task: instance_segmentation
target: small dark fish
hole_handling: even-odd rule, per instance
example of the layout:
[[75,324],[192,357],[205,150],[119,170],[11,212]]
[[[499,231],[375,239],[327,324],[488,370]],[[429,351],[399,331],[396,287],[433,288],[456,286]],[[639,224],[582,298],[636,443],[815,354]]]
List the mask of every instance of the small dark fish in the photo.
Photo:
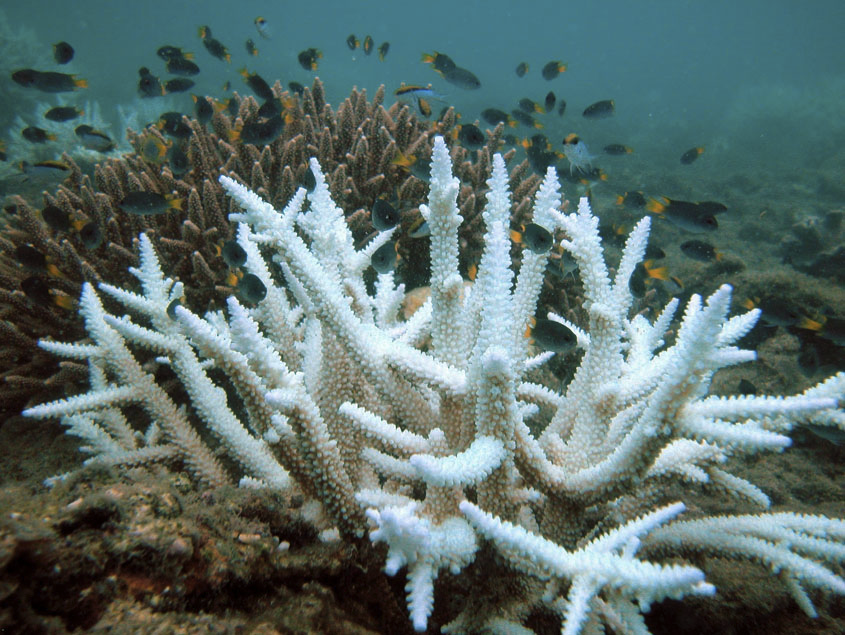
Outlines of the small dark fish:
[[16,71],[12,74],[12,80],[23,86],[35,88],[43,92],[52,93],[68,92],[73,91],[79,88],[86,88],[88,84],[87,80],[77,78],[75,75],[66,74],[55,72],[42,72],[31,69],[25,69]]
[[396,262],[396,251],[395,242],[390,241],[376,249],[371,258],[371,264],[378,274],[385,274],[394,270]]
[[537,113],[541,114],[545,112],[543,108],[538,104],[532,100],[528,98],[521,98],[518,103],[520,109],[525,112],[529,114]]
[[641,298],[645,295],[647,284],[652,282],[655,279],[665,281],[670,280],[667,267],[655,267],[652,261],[648,260],[637,264],[634,271],[629,280],[629,289],[635,297]]
[[556,164],[558,157],[556,153],[549,151],[545,149],[545,144],[540,145],[531,143],[526,149],[526,156],[533,170],[539,175],[544,176],[549,167]]
[[46,281],[41,276],[31,276],[21,281],[20,288],[27,297],[38,304],[47,305],[51,304],[53,299],[50,288]]
[[247,273],[241,279],[237,286],[238,292],[242,299],[250,303],[255,304],[260,302],[266,297],[267,289],[263,282],[255,274]]
[[436,51],[432,54],[422,54],[422,62],[432,64],[432,68],[441,75],[454,69],[457,67],[453,60],[447,55]]
[[52,121],[63,122],[74,119],[84,114],[84,111],[76,107],[66,106],[58,106],[53,108],[52,108],[45,113],[45,118]]
[[47,257],[31,245],[24,244],[16,247],[14,254],[17,261],[26,268],[35,271],[45,271],[47,268]]
[[665,258],[666,254],[661,248],[652,242],[649,242],[646,248],[645,255],[645,260],[657,260]]
[[560,101],[559,99],[558,110],[558,114],[559,116],[563,116],[566,110],[567,103],[565,100],[561,99]]
[[310,167],[305,170],[302,181],[302,186],[306,189],[308,193],[312,193],[316,185],[316,178]]
[[230,240],[223,244],[221,251],[221,255],[225,263],[230,267],[241,267],[247,262],[247,254],[245,251],[236,240]]
[[292,81],[288,83],[288,87],[290,91],[298,95],[303,95],[305,86],[298,82]]
[[615,102],[612,100],[601,100],[590,105],[582,113],[585,118],[592,119],[598,119],[610,117],[615,113]]
[[567,65],[562,63],[561,61],[549,61],[543,68],[541,72],[542,77],[547,80],[551,80],[567,70]]
[[360,43],[356,36],[354,34],[350,34],[346,40],[347,47],[352,51],[356,50],[359,47]]
[[136,215],[158,215],[166,213],[168,210],[175,209],[181,211],[182,199],[175,198],[171,197],[169,198],[153,192],[137,191],[128,193],[120,203],[119,205],[125,212]]
[[384,61],[389,50],[390,46],[389,42],[384,42],[379,46],[378,51],[379,60],[383,62]]
[[297,58],[299,63],[302,68],[308,71],[316,71],[318,67],[318,63],[317,60],[322,57],[322,53],[317,48],[310,48],[300,52]]
[[680,158],[680,163],[684,165],[688,165],[693,163],[704,151],[704,146],[699,146],[691,149],[684,152]]
[[550,250],[554,242],[552,234],[543,227],[535,223],[529,223],[525,228],[522,236],[526,244],[533,253],[540,254],[545,253]]
[[181,306],[181,302],[178,298],[171,301],[168,305],[166,311],[167,315],[173,320],[177,319],[176,311],[176,307]]
[[481,118],[489,124],[494,126],[500,123],[510,124],[510,119],[508,114],[501,110],[493,108],[489,108],[481,111]]
[[469,150],[477,150],[483,147],[486,142],[486,138],[483,132],[474,124],[465,124],[460,126],[458,137],[459,143]]
[[239,72],[246,83],[261,100],[273,100],[275,97],[270,86],[261,76],[256,73],[249,73],[247,69],[243,68]]
[[184,57],[180,57],[176,58],[167,59],[166,66],[167,72],[171,74],[188,77],[195,76],[201,71],[198,65],[189,59]]
[[147,134],[144,138],[139,147],[138,152],[144,160],[159,165],[164,161],[168,149],[166,144],[157,135],[151,134]]
[[543,129],[543,124],[537,121],[530,115],[519,109],[515,109],[511,111],[512,118],[521,124],[529,127],[533,127],[539,129]]
[[638,209],[643,207],[646,205],[647,201],[642,191],[629,191],[622,195],[616,197],[616,204],[620,206],[624,206],[629,209]]
[[140,79],[138,85],[138,89],[139,95],[143,98],[160,96],[164,95],[164,89],[158,78],[150,73],[149,69],[143,67],[139,69]]
[[189,158],[182,146],[178,143],[174,143],[167,153],[168,164],[172,173],[176,176],[180,176],[186,173],[191,168]]
[[4,141],[0,140],[0,161],[6,161],[7,159],[7,155],[5,143]]
[[363,50],[366,55],[370,55],[372,51],[374,46],[374,40],[370,35],[366,35],[363,44]]
[[413,238],[420,238],[425,237],[430,235],[430,228],[427,222],[421,216],[409,229],[408,237]]
[[690,258],[703,262],[711,262],[714,260],[720,260],[722,256],[711,244],[704,241],[694,240],[683,242],[680,246],[681,251]]
[[192,53],[183,52],[181,48],[169,45],[164,45],[157,50],[156,53],[160,58],[167,61],[174,59],[179,59],[192,60],[194,57]]
[[529,65],[525,62],[520,62],[515,70],[516,75],[521,78],[525,76],[529,69]]
[[468,90],[474,90],[481,87],[481,81],[469,70],[456,66],[455,68],[443,73],[443,76],[446,81],[458,87]]
[[565,353],[573,349],[577,344],[577,337],[569,328],[557,322],[551,320],[543,319],[537,321],[530,330],[530,336],[539,348],[556,353]]
[[741,379],[738,384],[737,389],[738,394],[747,395],[757,395],[757,389],[753,383],[746,379]]
[[603,149],[606,154],[614,156],[618,156],[632,153],[633,149],[629,147],[622,144],[608,144]]
[[398,212],[390,203],[383,199],[376,199],[371,212],[371,221],[375,229],[379,231],[384,231],[394,228],[400,221],[400,216]]
[[53,57],[57,64],[66,64],[72,60],[74,56],[74,50],[72,46],[64,41],[62,41],[53,45]]
[[95,221],[91,221],[83,226],[79,231],[79,235],[84,247],[87,249],[92,250],[97,248],[103,243],[103,235],[97,222]]
[[262,16],[255,17],[254,23],[259,34],[262,38],[266,39],[270,39],[271,33],[269,25],[266,19]]
[[690,232],[696,232],[715,231],[718,227],[718,222],[712,214],[700,208],[696,203],[670,199],[666,196],[659,199],[650,198],[646,205],[648,211],[662,215],[674,224]]
[[163,113],[160,117],[158,126],[164,133],[173,138],[180,139],[185,139],[190,137],[193,133],[191,126],[183,122],[183,115],[179,112],[171,111]]
[[251,38],[248,38],[245,43],[245,47],[248,55],[253,56],[258,56],[259,52],[254,42]]
[[279,114],[273,117],[264,121],[253,121],[245,123],[240,131],[234,129],[230,135],[233,141],[240,139],[243,143],[255,145],[269,145],[280,135],[284,128],[284,120]]
[[41,211],[42,218],[48,226],[56,231],[60,231],[67,232],[71,227],[71,222],[70,215],[64,210],[53,205],[49,205]]
[[550,112],[553,110],[556,103],[556,97],[553,91],[549,91],[546,96],[544,101],[544,105],[546,112]]
[[212,56],[223,61],[231,62],[231,56],[225,46],[215,38],[211,34],[210,28],[206,26],[202,26],[199,30],[199,34],[206,49]]
[[214,110],[207,97],[202,96],[192,95],[192,98],[195,103],[194,113],[197,119],[203,125],[209,122],[213,116]]
[[185,92],[191,89],[194,85],[194,81],[187,78],[181,77],[167,80],[164,84],[164,90],[166,94],[173,93]]
[[36,177],[50,177],[58,175],[65,176],[70,173],[70,168],[67,164],[60,161],[52,160],[41,162],[33,164],[29,164],[25,161],[20,163],[20,168],[27,176]]
[[43,143],[56,140],[56,136],[39,127],[32,126],[28,126],[21,131],[21,133],[24,138],[32,143]]
[[816,331],[823,327],[821,323],[806,317],[795,303],[783,297],[777,296],[769,296],[754,300],[748,299],[742,305],[749,309],[758,308],[762,311],[761,319],[764,324],[773,327],[796,327]]

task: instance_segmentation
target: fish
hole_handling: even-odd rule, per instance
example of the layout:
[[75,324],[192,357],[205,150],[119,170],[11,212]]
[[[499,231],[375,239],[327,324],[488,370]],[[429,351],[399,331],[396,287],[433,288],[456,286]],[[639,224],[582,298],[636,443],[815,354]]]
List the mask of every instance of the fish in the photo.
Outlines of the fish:
[[434,70],[442,75],[458,67],[453,60],[447,55],[436,51],[432,54],[422,54],[422,62],[431,64]]
[[474,90],[481,87],[481,82],[472,72],[466,69],[457,66],[443,73],[443,78],[448,82],[454,85],[467,90]]
[[563,116],[566,110],[567,103],[565,100],[561,99],[558,104],[558,109],[557,111],[559,116]]
[[315,48],[309,48],[300,52],[297,57],[300,66],[305,70],[316,71],[318,67],[318,63],[317,60],[322,57],[322,52]]
[[394,241],[389,241],[374,251],[371,258],[371,263],[376,272],[380,274],[387,274],[394,270],[396,262],[396,245]]
[[615,104],[614,100],[602,100],[589,105],[582,113],[583,117],[590,119],[598,119],[610,117],[615,113]]
[[27,87],[32,87],[43,92],[52,93],[69,92],[74,91],[80,88],[87,88],[88,84],[87,80],[79,78],[75,75],[53,72],[43,72],[31,69],[24,69],[13,72],[12,78],[17,84]]
[[549,167],[555,165],[559,157],[555,152],[547,151],[545,143],[541,144],[530,143],[526,149],[526,156],[533,170],[539,175],[544,176]]
[[0,140],[0,161],[6,161],[7,159],[7,155],[5,143],[4,141]]
[[53,56],[56,63],[62,65],[69,63],[74,58],[74,48],[64,40],[53,45]]
[[577,345],[577,337],[573,331],[564,325],[558,322],[546,319],[532,320],[533,324],[526,331],[526,336],[531,338],[536,345],[540,348],[555,353],[566,353],[574,349]]
[[203,125],[207,123],[213,118],[214,108],[209,101],[207,97],[195,95],[192,95],[192,99],[195,103],[194,112],[197,119]]
[[165,94],[169,94],[189,91],[194,85],[194,81],[188,78],[182,77],[167,80],[163,85]]
[[765,324],[771,327],[795,327],[807,330],[818,331],[822,330],[823,324],[806,316],[796,305],[793,301],[781,296],[772,296],[749,298],[742,302],[742,306],[750,310],[756,308],[761,310],[760,320]]
[[214,57],[222,61],[231,62],[231,56],[225,46],[218,40],[212,36],[210,28],[207,26],[201,26],[199,29],[199,35],[207,51]]
[[85,248],[91,250],[96,249],[103,243],[103,234],[97,222],[95,221],[91,221],[81,227],[79,231],[79,236]]
[[32,143],[45,143],[48,141],[53,141],[57,138],[55,134],[49,133],[45,130],[35,126],[28,126],[21,131],[22,136],[28,141]]
[[715,217],[705,209],[701,209],[696,203],[670,199],[665,196],[658,199],[652,198],[647,201],[646,208],[649,212],[659,214],[677,226],[688,231],[696,233],[714,231],[718,228],[718,223]]
[[609,144],[604,147],[603,150],[606,154],[613,156],[617,156],[622,155],[633,153],[633,149],[625,145],[621,144]]
[[563,152],[570,164],[570,174],[582,173],[586,173],[592,170],[592,161],[595,157],[589,153],[587,145],[575,134],[573,133],[564,138],[563,143],[564,148]]
[[305,86],[298,82],[292,81],[288,83],[288,87],[291,92],[301,96],[304,92]]
[[57,122],[65,122],[76,118],[84,114],[84,111],[76,107],[70,106],[58,106],[50,109],[43,115],[46,119]]
[[167,153],[168,147],[156,134],[147,134],[143,139],[137,151],[143,159],[149,162],[159,165],[164,162]]
[[254,22],[256,29],[261,37],[265,39],[270,39],[271,35],[271,30],[266,20],[263,16],[259,16],[255,18]]
[[426,99],[421,97],[417,97],[416,102],[420,115],[427,118],[431,116],[432,112],[431,107],[429,103]]
[[83,124],[76,127],[74,131],[76,135],[81,141],[84,147],[101,152],[107,152],[113,150],[115,147],[113,140],[105,133],[94,128],[87,124]]
[[259,52],[254,42],[250,37],[245,42],[245,48],[249,56],[258,56]]
[[360,43],[356,36],[354,34],[350,34],[346,40],[347,47],[352,51],[356,50],[359,47]]
[[181,139],[186,139],[192,135],[193,131],[189,124],[184,123],[182,113],[173,111],[160,114],[158,125],[159,129],[172,138]]
[[546,112],[551,112],[554,108],[556,101],[556,97],[554,91],[549,91],[546,96],[544,100],[544,108]]
[[411,238],[420,238],[425,237],[430,235],[430,228],[427,222],[421,216],[415,223],[410,226],[408,236]]
[[521,110],[529,114],[535,113],[542,114],[546,111],[538,104],[532,100],[528,98],[523,98],[519,100],[518,105]]
[[397,210],[390,203],[383,199],[376,199],[372,208],[371,215],[371,221],[375,229],[379,231],[384,231],[394,228],[400,221],[400,216]]
[[525,76],[529,69],[529,65],[525,62],[520,62],[517,66],[515,70],[516,75],[521,78]]
[[715,260],[721,260],[723,254],[715,249],[711,244],[704,241],[696,240],[689,240],[679,245],[682,253],[695,260],[702,262],[711,262]]
[[680,163],[684,165],[689,165],[696,161],[700,155],[704,152],[704,146],[698,146],[690,149],[683,153],[680,158]]
[[567,70],[567,65],[558,60],[548,62],[543,68],[541,72],[542,77],[547,80],[551,80]]
[[247,253],[238,242],[239,241],[233,239],[224,243],[221,249],[221,255],[225,263],[230,267],[241,267],[247,262]]
[[543,129],[543,124],[537,121],[530,115],[519,109],[515,109],[510,112],[513,119],[520,124],[538,129]]
[[389,42],[384,42],[378,47],[378,52],[379,60],[383,62],[385,59],[389,50],[390,46]]
[[372,51],[374,46],[374,42],[373,38],[369,35],[364,37],[363,46],[363,50],[366,55],[370,55]]
[[51,205],[47,205],[41,212],[41,216],[45,223],[53,230],[64,232],[68,231],[72,227],[70,214],[64,210],[58,207]]
[[190,60],[194,59],[193,53],[184,52],[181,48],[170,45],[165,45],[156,50],[156,54],[165,61],[168,61],[172,59],[181,59]]
[[512,121],[507,113],[501,110],[494,108],[487,108],[481,112],[481,117],[484,121],[493,126],[497,125],[499,123],[503,123],[513,127],[517,124]]
[[144,98],[160,96],[164,95],[164,88],[161,84],[158,78],[150,73],[149,69],[145,67],[141,67],[139,70],[140,79],[138,85],[138,92],[141,97]]
[[483,132],[475,124],[464,124],[460,126],[458,134],[458,139],[462,146],[463,146],[469,150],[477,150],[483,147],[486,142],[486,138]]
[[651,283],[654,279],[665,281],[670,280],[667,267],[655,267],[653,261],[647,260],[637,264],[629,280],[629,289],[635,297],[641,298],[645,295],[647,285]]
[[50,160],[41,162],[30,164],[24,161],[19,164],[21,171],[26,175],[32,177],[52,177],[58,175],[63,176],[67,176],[71,170],[69,165],[61,161],[55,160]]
[[616,205],[631,209],[638,209],[646,206],[647,200],[643,192],[641,191],[628,191],[621,195],[616,197]]
[[262,301],[266,297],[267,289],[259,277],[251,273],[247,273],[238,281],[237,289],[239,296],[245,301],[252,304],[256,304]]
[[26,269],[34,271],[42,272],[47,270],[47,258],[43,253],[30,244],[23,244],[17,246],[14,251],[14,259]]
[[188,172],[191,167],[189,158],[181,144],[175,142],[170,148],[167,154],[167,161],[173,175],[180,176]]
[[256,95],[263,100],[271,100],[276,99],[270,86],[261,76],[256,73],[250,73],[245,66],[239,72],[245,82]]
[[170,195],[164,196],[153,192],[138,191],[128,193],[119,204],[119,207],[128,213],[136,215],[160,215],[165,213],[169,210],[175,210],[182,211],[183,200]]
[[420,97],[418,96],[437,98],[441,98],[442,96],[436,93],[432,88],[431,83],[424,87],[419,85],[407,85],[403,83],[394,93],[397,96],[403,96]]
[[551,248],[554,242],[552,234],[545,228],[533,222],[521,227],[521,231],[511,230],[511,237],[514,242],[527,245],[530,250],[537,254],[542,254],[548,252]]
[[836,317],[823,316],[818,321],[822,327],[815,331],[818,336],[828,340],[841,347],[845,347],[845,319]]
[[239,140],[244,143],[254,145],[268,145],[278,138],[284,128],[284,120],[279,114],[263,121],[250,121],[245,123],[240,130],[236,129],[231,131],[230,136],[230,141],[235,141]]
[[174,57],[167,60],[166,65],[167,72],[174,75],[189,77],[196,76],[200,71],[198,65],[186,57]]
[[740,380],[737,386],[737,393],[743,395],[757,395],[757,388],[752,382],[747,379],[740,379]]

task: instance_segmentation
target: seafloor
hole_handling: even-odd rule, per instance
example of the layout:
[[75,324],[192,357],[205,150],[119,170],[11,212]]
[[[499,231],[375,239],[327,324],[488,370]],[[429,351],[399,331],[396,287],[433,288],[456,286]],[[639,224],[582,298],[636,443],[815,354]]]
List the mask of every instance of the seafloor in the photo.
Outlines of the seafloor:
[[[410,633],[404,602],[404,577],[388,578],[380,572],[384,554],[367,544],[320,543],[315,532],[300,516],[300,501],[269,493],[236,489],[199,493],[184,477],[163,471],[83,471],[50,491],[42,485],[43,478],[77,468],[82,459],[75,439],[65,436],[59,424],[14,417],[0,426],[0,628],[9,633],[113,632],[118,633]],[[774,295],[810,316],[845,314],[844,274],[816,277],[783,263],[780,245],[801,223],[829,223],[821,233],[829,249],[841,244],[844,231],[833,223],[845,197],[839,176],[833,170],[778,179],[745,175],[708,184],[713,197],[731,201],[729,213],[719,216],[720,230],[709,238],[724,255],[716,262],[702,263],[683,257],[676,246],[691,237],[662,220],[655,220],[652,240],[667,252],[665,263],[686,288],[707,294],[726,281],[734,285],[737,311],[741,300]],[[845,599],[813,596],[821,616],[808,619],[772,574],[753,564],[710,558],[696,560],[719,590],[715,598],[668,601],[654,607],[646,619],[654,634],[714,633],[775,634],[845,633]],[[761,455],[735,467],[737,473],[760,486],[772,498],[773,508],[845,518],[845,448],[800,428],[793,433],[794,446],[783,453]],[[735,393],[742,378],[751,382],[759,393],[794,393],[843,368],[842,348],[813,332],[790,327],[760,325],[745,343],[759,351],[759,362],[718,372],[711,390],[723,394]],[[438,587],[430,633],[453,615],[452,598],[471,596],[471,580],[485,564],[479,561],[457,580],[444,574]],[[629,228],[640,212],[619,211],[610,193],[596,189],[594,207],[606,221]],[[748,510],[727,500],[678,491],[693,512],[728,513]],[[558,633],[559,623],[549,615],[535,614],[528,625],[540,633]],[[578,296],[577,281],[566,280],[553,292]],[[642,304],[655,304],[662,291],[653,285]],[[674,183],[654,183],[670,192]]]

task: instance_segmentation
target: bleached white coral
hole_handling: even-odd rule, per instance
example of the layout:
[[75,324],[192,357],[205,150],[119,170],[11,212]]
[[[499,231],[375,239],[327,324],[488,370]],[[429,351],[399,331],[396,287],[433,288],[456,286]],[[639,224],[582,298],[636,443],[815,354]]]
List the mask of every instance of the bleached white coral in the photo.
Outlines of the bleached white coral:
[[[309,195],[301,188],[281,212],[229,177],[220,183],[244,211],[231,216],[248,259],[244,268],[267,287],[266,297],[251,307],[231,299],[227,314],[199,316],[175,304],[182,288],[160,272],[151,241],[141,239],[140,295],[103,284],[100,289],[126,306],[135,317],[107,315],[92,287],[86,287],[81,304],[93,345],[43,344],[57,353],[90,361],[92,392],[25,411],[29,416],[59,416],[98,459],[118,464],[181,459],[200,482],[213,485],[229,478],[189,422],[201,421],[238,465],[242,484],[300,490],[345,537],[369,535],[388,546],[387,574],[407,568],[407,601],[414,628],[425,631],[432,611],[435,580],[441,575],[463,575],[486,539],[526,581],[490,614],[473,610],[475,603],[498,597],[480,583],[445,630],[459,632],[519,630],[530,606],[545,605],[560,615],[565,633],[600,632],[603,627],[647,633],[641,612],[661,598],[713,593],[699,568],[664,562],[695,550],[753,560],[776,568],[801,607],[814,614],[808,589],[845,593],[845,583],[825,564],[845,561],[843,522],[816,516],[769,514],[684,519],[682,506],[659,496],[667,480],[732,494],[763,509],[770,503],[760,488],[728,471],[732,458],[789,445],[788,431],[799,422],[845,427],[840,401],[845,393],[845,373],[793,397],[708,397],[710,377],[719,368],[752,360],[755,355],[734,345],[756,322],[757,311],[729,318],[731,288],[725,285],[707,298],[691,296],[670,347],[665,342],[679,303],[671,300],[653,322],[633,312],[628,281],[645,250],[650,221],[643,219],[632,232],[613,276],[604,259],[596,218],[583,198],[573,214],[561,214],[558,178],[550,168],[534,202],[533,221],[554,235],[560,229],[584,284],[586,324],[576,325],[582,357],[574,377],[561,394],[528,380],[527,373],[551,356],[535,356],[522,334],[534,314],[548,254],[524,253],[518,273],[510,259],[508,176],[501,156],[493,157],[485,212],[485,246],[475,283],[467,286],[458,273],[458,188],[444,140],[434,139],[430,199],[420,208],[431,229],[431,297],[410,321],[397,320],[397,299],[402,291],[392,272],[380,275],[375,296],[368,295],[362,276],[375,246],[387,240],[385,234],[358,250],[315,159],[310,162],[317,186]],[[165,394],[132,352],[147,348],[173,369],[189,396],[192,419]],[[150,419],[147,434],[134,436],[118,414],[126,402],[140,403]],[[221,370],[240,399],[236,408],[207,373]]]

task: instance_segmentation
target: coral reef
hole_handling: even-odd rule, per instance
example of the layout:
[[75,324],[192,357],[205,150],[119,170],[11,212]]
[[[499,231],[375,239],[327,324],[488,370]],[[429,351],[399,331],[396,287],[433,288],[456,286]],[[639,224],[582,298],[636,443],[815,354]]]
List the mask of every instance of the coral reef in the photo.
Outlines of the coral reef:
[[[516,274],[510,254],[511,193],[503,156],[491,155],[482,221],[485,229],[477,279],[467,287],[459,262],[463,220],[478,231],[477,217],[461,218],[461,183],[453,174],[454,161],[442,137],[433,142],[429,199],[418,210],[430,227],[431,297],[405,322],[397,318],[404,291],[392,272],[380,273],[371,295],[363,277],[375,252],[390,242],[397,229],[379,233],[359,249],[339,200],[355,208],[362,184],[311,158],[315,188],[292,190],[301,175],[281,173],[282,192],[290,195],[283,209],[268,185],[275,180],[270,159],[258,153],[248,180],[231,152],[221,186],[244,212],[230,214],[248,273],[258,279],[265,294],[249,302],[228,296],[224,311],[211,309],[203,317],[183,299],[191,286],[164,275],[157,251],[169,246],[151,233],[140,235],[138,264],[129,270],[140,284],[140,293],[109,283],[84,283],[79,306],[90,340],[77,343],[42,341],[40,347],[88,366],[90,391],[27,409],[25,416],[58,418],[87,445],[89,466],[174,466],[184,468],[202,487],[221,488],[232,481],[305,499],[305,514],[328,541],[335,534],[354,545],[370,528],[370,542],[387,547],[385,570],[391,576],[406,568],[407,608],[416,631],[430,629],[437,578],[463,575],[481,559],[492,573],[475,577],[471,592],[454,603],[443,632],[521,631],[532,611],[543,610],[558,619],[562,632],[648,632],[642,613],[662,599],[712,595],[714,588],[690,559],[697,554],[755,561],[774,570],[805,614],[816,615],[811,592],[845,593],[845,582],[830,569],[844,558],[845,521],[787,512],[682,517],[686,507],[674,497],[680,487],[737,498],[758,511],[771,506],[764,491],[727,468],[729,460],[784,448],[796,423],[844,428],[845,374],[838,374],[795,397],[707,396],[714,371],[755,359],[734,344],[754,327],[759,310],[729,318],[731,287],[723,285],[705,301],[693,294],[676,329],[670,329],[680,302],[672,299],[653,322],[633,312],[629,279],[645,251],[650,222],[643,218],[631,232],[613,278],[605,262],[597,222],[585,198],[574,213],[562,214],[557,174],[550,168],[534,199],[530,222],[547,234],[563,233],[562,247],[574,257],[583,284],[586,321],[581,328],[556,315],[548,315],[583,353],[576,374],[561,393],[532,380],[551,352],[535,353],[525,335],[536,310],[549,250],[525,249]],[[513,578],[505,595],[495,586],[507,570]]]

